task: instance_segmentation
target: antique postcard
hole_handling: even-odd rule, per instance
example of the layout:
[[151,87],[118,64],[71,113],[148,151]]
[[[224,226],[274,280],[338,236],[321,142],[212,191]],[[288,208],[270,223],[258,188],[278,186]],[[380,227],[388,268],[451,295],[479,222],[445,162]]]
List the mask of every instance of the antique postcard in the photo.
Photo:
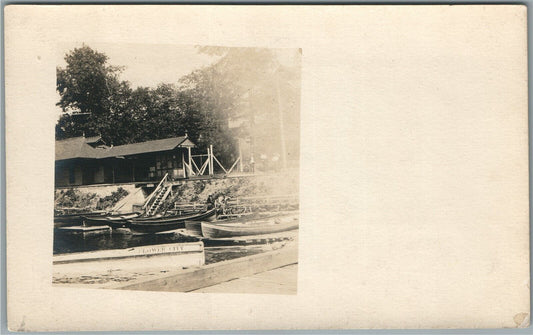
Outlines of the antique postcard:
[[418,6],[377,6],[10,5],[5,8],[5,46],[8,324],[11,331],[32,331],[427,328],[528,328],[530,320],[527,35],[527,8],[520,5]]
[[[72,287],[205,292],[296,294],[298,213],[300,50],[207,46],[113,45],[92,46],[82,44],[66,51],[57,68],[58,118],[56,126],[55,163],[53,284]],[[108,64],[115,59],[128,65],[119,66]]]

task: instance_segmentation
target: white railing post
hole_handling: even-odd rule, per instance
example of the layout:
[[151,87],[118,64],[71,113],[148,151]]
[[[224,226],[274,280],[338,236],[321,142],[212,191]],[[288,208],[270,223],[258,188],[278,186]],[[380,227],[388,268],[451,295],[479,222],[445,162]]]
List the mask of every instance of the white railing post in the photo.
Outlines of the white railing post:
[[242,160],[240,156],[239,156],[232,166],[231,167],[227,172],[227,174],[231,173],[234,168],[239,161],[241,167],[241,171],[239,172],[242,172]]
[[227,175],[228,173],[228,172],[218,160],[216,157],[217,156],[212,155],[211,156],[218,164],[223,170]]
[[212,157],[213,151],[213,147],[211,144],[209,148],[208,149],[209,170],[209,175],[213,175],[214,173],[213,161]]
[[191,147],[188,147],[188,166],[190,167],[192,166],[191,159],[192,161],[191,151]]
[[181,155],[182,161],[183,177],[186,178],[188,177],[188,175],[186,171],[186,166],[184,158],[183,151]]

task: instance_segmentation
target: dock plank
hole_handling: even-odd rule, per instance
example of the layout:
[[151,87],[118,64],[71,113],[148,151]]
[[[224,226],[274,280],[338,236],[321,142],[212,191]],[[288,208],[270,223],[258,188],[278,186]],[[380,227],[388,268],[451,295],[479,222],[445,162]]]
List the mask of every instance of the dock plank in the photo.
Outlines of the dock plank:
[[144,278],[136,281],[111,285],[104,287],[111,289],[159,291],[189,292],[231,280],[252,275],[292,264],[298,263],[298,253],[296,243],[288,243],[288,245],[273,251],[211,264],[195,268],[178,271],[153,278]]
[[260,273],[250,276],[236,279],[195,290],[190,292],[197,293],[238,293],[261,294],[297,294],[297,265],[294,264]]

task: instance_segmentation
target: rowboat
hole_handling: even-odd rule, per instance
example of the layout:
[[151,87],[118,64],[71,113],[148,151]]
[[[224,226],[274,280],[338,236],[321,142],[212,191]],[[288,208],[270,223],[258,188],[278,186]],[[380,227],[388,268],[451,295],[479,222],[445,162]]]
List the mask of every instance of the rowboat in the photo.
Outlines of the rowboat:
[[158,272],[163,269],[187,267],[197,267],[205,264],[205,252],[203,242],[188,242],[186,243],[175,243],[135,246],[122,249],[98,250],[94,251],[53,255],[53,269],[54,273],[69,277],[81,277],[89,275],[96,277],[104,276],[108,275],[111,271],[119,269],[124,272],[132,274],[141,272],[148,273],[153,271]]
[[84,212],[80,213],[64,214],[54,215],[54,227],[56,228],[68,226],[78,225],[82,224],[83,220],[83,216],[90,217],[101,217],[107,213],[104,211],[94,211],[90,212]]
[[227,223],[211,223],[202,221],[201,224],[202,236],[209,238],[220,238],[268,234],[282,232],[297,229],[299,224],[299,220],[297,216],[289,216],[291,217],[279,218],[274,218],[258,220],[247,223],[233,223],[235,224]]
[[215,219],[216,209],[214,208],[207,211],[186,215],[167,217],[154,218],[150,220],[143,218],[142,220],[134,219],[128,220],[128,226],[133,234],[150,234],[173,230],[185,227],[185,221],[192,220],[199,220],[210,221]]
[[206,209],[202,210],[189,210],[179,211],[179,213],[174,215],[165,215],[165,216],[158,214],[159,215],[149,216],[139,216],[133,219],[133,221],[138,221],[136,222],[143,221],[163,220],[168,220],[178,218],[185,216],[193,215],[204,212],[205,210]]
[[93,216],[91,217],[87,216],[83,216],[83,221],[86,226],[93,226],[106,225],[112,228],[122,228],[127,226],[129,220],[137,217],[141,214],[138,212],[132,212],[128,213],[116,214],[104,216]]
[[[278,214],[274,214],[270,213],[266,214],[258,213],[257,214],[253,214],[249,216],[220,220],[217,217],[216,223],[217,225],[222,224],[227,224],[248,223],[252,220],[262,219],[263,220],[274,217],[279,216]],[[189,234],[195,235],[202,236],[202,232],[201,221],[190,221],[188,219],[185,223],[185,227]]]

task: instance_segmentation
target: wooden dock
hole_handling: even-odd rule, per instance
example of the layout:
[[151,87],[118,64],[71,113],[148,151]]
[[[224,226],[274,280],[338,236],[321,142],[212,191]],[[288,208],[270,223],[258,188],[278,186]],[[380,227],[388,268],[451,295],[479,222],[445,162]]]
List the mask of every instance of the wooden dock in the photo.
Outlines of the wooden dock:
[[232,293],[265,294],[275,294],[292,295],[297,294],[297,264],[292,264],[252,275],[224,282],[192,291],[194,293]]
[[190,292],[232,280],[250,276],[289,265],[298,263],[298,255],[297,244],[290,241],[287,245],[275,250],[258,254],[215,263],[199,267],[170,272],[152,277],[146,277],[135,280],[122,283],[113,283],[109,285],[102,286],[101,288],[131,290],[159,291]]

